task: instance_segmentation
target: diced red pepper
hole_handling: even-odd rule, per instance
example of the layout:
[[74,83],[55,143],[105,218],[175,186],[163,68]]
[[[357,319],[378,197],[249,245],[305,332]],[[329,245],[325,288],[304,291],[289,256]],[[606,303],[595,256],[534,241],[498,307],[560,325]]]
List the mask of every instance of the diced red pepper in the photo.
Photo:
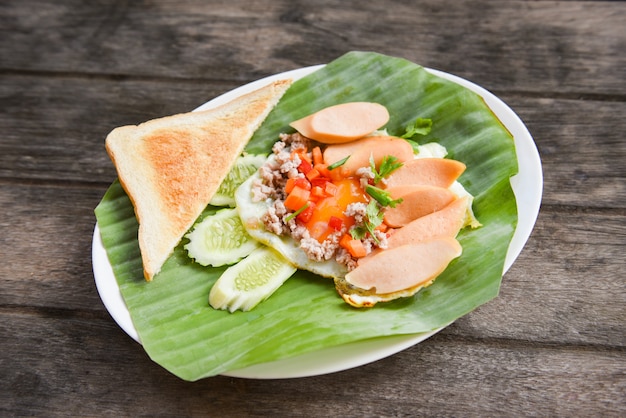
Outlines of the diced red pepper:
[[343,225],[343,220],[340,218],[333,216],[331,216],[328,223],[330,227],[336,231],[338,231],[342,229]]
[[303,223],[306,223],[310,221],[312,217],[315,208],[315,204],[313,202],[309,202],[307,208],[298,215],[297,215],[296,219]]
[[298,170],[304,174],[307,175],[313,168],[312,164],[309,162],[303,159],[302,158],[300,165],[298,166]]

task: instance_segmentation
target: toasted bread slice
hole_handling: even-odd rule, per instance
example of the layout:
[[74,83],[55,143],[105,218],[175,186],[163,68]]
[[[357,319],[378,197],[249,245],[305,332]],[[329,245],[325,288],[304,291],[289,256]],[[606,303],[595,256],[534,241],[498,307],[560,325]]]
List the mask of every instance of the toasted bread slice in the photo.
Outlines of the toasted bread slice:
[[152,120],[141,124],[116,128],[106,137],[106,150],[116,167],[120,182],[133,203],[139,226],[138,238],[146,280],[151,281],[185,234],[207,205],[254,133],[290,85],[291,80],[279,80],[214,109],[175,115]]

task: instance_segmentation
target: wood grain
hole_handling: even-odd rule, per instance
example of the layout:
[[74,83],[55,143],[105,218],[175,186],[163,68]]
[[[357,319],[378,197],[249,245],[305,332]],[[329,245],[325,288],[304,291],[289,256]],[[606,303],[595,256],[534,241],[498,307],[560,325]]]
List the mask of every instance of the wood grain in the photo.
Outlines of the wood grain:
[[[179,82],[90,80],[72,77],[38,78],[23,76],[8,76],[8,83],[0,87],[0,94],[5,98],[3,107],[0,111],[0,130],[7,133],[0,143],[0,176],[17,176],[28,179],[49,179],[109,183],[115,178],[115,171],[104,149],[104,138],[113,128],[126,124],[134,124],[165,115],[189,111],[237,85],[221,83],[206,83],[199,86],[194,83]],[[590,207],[625,207],[626,194],[626,143],[621,136],[626,130],[626,118],[615,118],[616,113],[626,114],[626,102],[560,99],[538,99],[512,94],[504,94],[500,97],[527,122],[528,128],[535,140],[542,160],[544,177],[544,204]]]
[[562,416],[585,415],[601,410],[608,415],[617,415],[622,408],[617,401],[625,391],[623,352],[572,347],[558,348],[531,344],[463,339],[440,334],[421,344],[392,357],[356,369],[329,375],[293,380],[244,380],[219,376],[192,383],[180,381],[149,360],[141,348],[118,330],[108,320],[91,320],[1,313],[0,337],[16,336],[5,343],[5,356],[14,359],[15,366],[1,371],[0,389],[17,395],[0,407],[8,415],[27,409],[36,415],[46,415],[51,411],[60,411],[69,416],[115,416],[162,415],[207,416],[250,416],[283,415],[296,416],[366,416],[499,415],[502,410],[513,416],[536,415]]
[[85,6],[79,1],[52,2],[11,0],[3,3],[0,48],[5,51],[3,68],[39,72],[121,75],[130,74],[138,77],[234,80],[242,82],[282,70],[327,62],[350,50],[374,50],[405,58],[423,65],[455,73],[492,89],[564,94],[590,93],[622,96],[626,64],[626,35],[620,30],[626,11],[619,3],[599,2],[459,1],[455,2],[423,1],[416,5],[411,2],[371,2],[334,0],[312,3],[307,0],[256,1],[243,7],[236,1],[214,1],[209,4],[191,1],[165,1],[144,3],[116,1]]
[[[187,1],[183,0],[84,2],[75,0],[8,0],[0,3],[0,268],[0,416],[14,416],[590,416],[626,416],[626,326],[624,322],[626,246],[626,32],[626,1],[607,1],[441,0],[365,2],[330,0]],[[91,265],[91,245],[95,218],[92,212],[116,174],[103,146],[105,136],[114,127],[190,110],[232,88],[270,74],[329,61],[350,50],[373,50],[459,75],[493,91],[517,112],[534,138],[542,160],[544,180],[541,212],[529,242],[502,282],[500,295],[420,345],[365,366],[329,375],[290,380],[248,380],[219,376],[192,383],[181,381],[151,361],[143,349],[117,326],[98,297]]]

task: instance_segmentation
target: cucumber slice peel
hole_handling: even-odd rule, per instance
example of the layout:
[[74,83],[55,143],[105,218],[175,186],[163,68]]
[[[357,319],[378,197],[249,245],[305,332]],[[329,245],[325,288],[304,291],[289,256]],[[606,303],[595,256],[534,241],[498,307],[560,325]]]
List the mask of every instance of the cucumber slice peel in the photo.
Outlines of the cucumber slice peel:
[[195,226],[192,232],[185,235],[190,241],[184,246],[190,257],[203,266],[212,266],[216,267],[236,263],[260,246],[259,242],[250,237],[243,226],[236,209],[222,209],[212,215],[208,216]]
[[214,206],[224,206],[235,207],[235,202],[234,195],[236,190],[242,183],[259,169],[263,165],[267,158],[265,155],[258,155],[249,154],[241,156],[236,160],[235,164],[225,179],[221,184],[216,193],[209,203]]
[[209,295],[209,304],[215,309],[229,310],[232,314],[235,310],[248,311],[271,296],[285,281],[295,273],[296,268],[277,252],[270,248],[264,246],[255,250],[247,257],[238,263],[226,269],[213,286]]

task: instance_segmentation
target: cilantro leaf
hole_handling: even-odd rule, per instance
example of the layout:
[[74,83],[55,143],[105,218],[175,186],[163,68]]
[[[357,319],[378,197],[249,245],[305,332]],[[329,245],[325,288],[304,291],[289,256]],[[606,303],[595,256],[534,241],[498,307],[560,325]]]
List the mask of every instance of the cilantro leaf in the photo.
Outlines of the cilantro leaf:
[[390,155],[384,156],[378,169],[376,168],[374,159],[372,154],[370,156],[369,161],[371,169],[374,175],[374,183],[378,183],[384,178],[391,174],[394,171],[401,167],[403,163],[398,161],[397,157]]
[[368,204],[366,208],[366,217],[364,221],[364,224],[353,228],[349,231],[353,239],[364,239],[368,232],[370,235],[377,244],[381,244],[376,236],[374,230],[383,222],[383,215],[376,200],[372,199]]
[[417,118],[413,124],[409,124],[405,129],[405,133],[400,137],[406,139],[410,139],[417,135],[426,135],[430,133],[432,126],[432,120],[428,118]]

